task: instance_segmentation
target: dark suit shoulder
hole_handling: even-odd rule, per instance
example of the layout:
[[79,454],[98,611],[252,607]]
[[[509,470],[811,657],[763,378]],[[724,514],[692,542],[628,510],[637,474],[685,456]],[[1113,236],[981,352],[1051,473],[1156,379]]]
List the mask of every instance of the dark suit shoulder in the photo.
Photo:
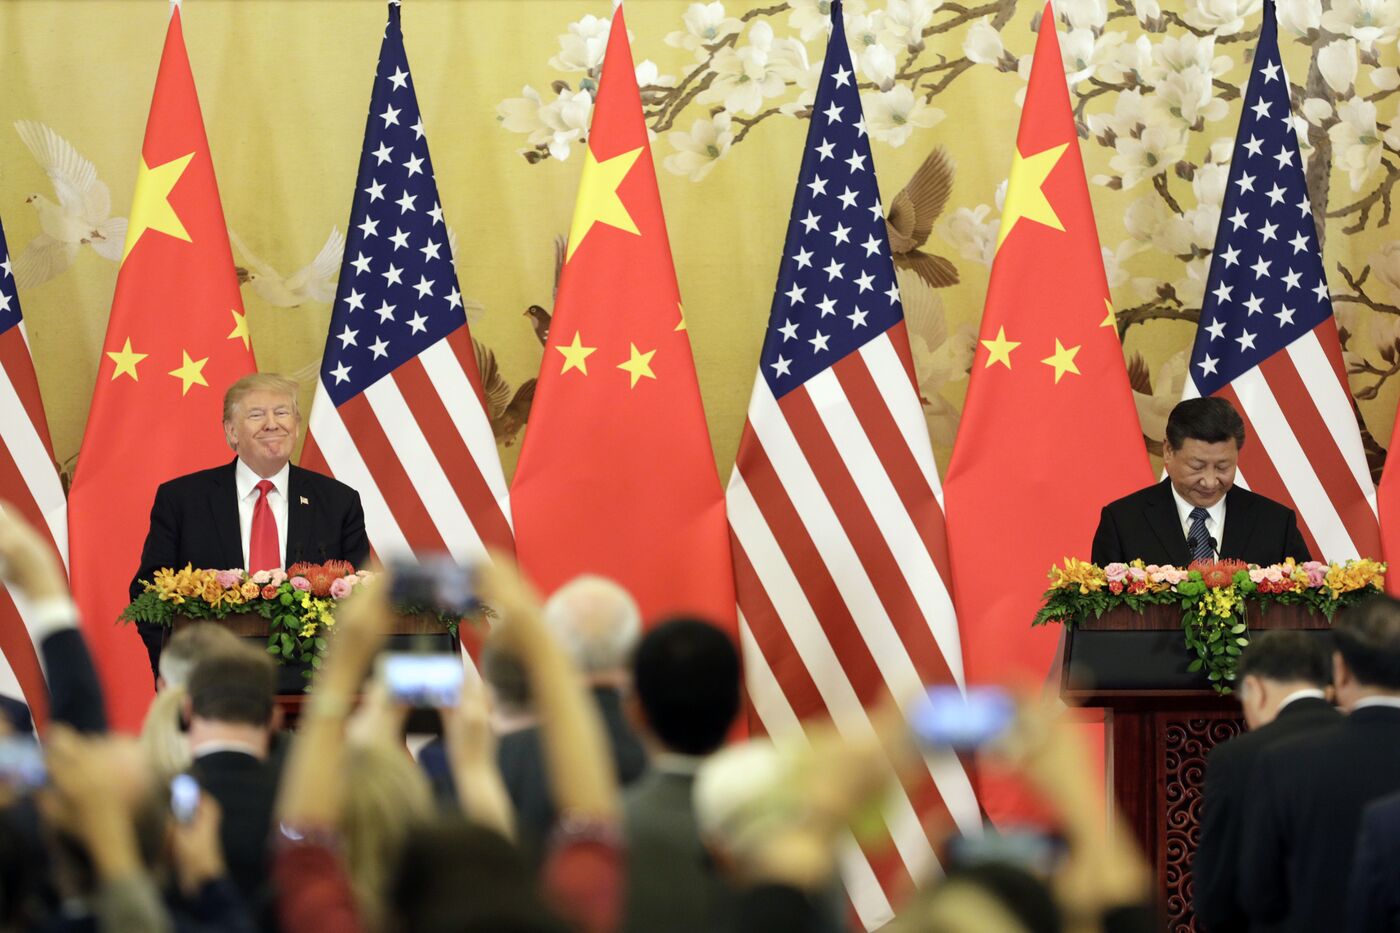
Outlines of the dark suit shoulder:
[[1251,509],[1256,516],[1262,517],[1272,515],[1276,517],[1285,518],[1293,516],[1293,510],[1287,506],[1263,495],[1244,488],[1238,485],[1233,485],[1226,496],[1227,519],[1229,509],[1243,507]]
[[1161,481],[1148,486],[1108,503],[1104,508],[1114,513],[1133,512],[1147,505],[1159,503],[1165,500],[1170,501],[1171,496],[1166,481]]
[[165,495],[176,495],[197,493],[206,490],[212,485],[231,480],[233,476],[233,461],[222,465],[182,475],[161,483],[157,490],[157,496]]
[[357,491],[352,487],[330,476],[294,465],[290,469],[289,481],[294,482],[306,488],[313,489],[323,494],[329,494],[346,497],[357,496]]

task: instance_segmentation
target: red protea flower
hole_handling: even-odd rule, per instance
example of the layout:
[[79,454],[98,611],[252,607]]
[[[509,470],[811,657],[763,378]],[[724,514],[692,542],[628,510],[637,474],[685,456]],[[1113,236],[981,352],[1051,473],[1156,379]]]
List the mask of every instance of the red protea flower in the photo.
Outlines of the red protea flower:
[[311,565],[304,575],[310,584],[312,595],[319,597],[325,597],[329,595],[331,585],[334,580],[339,579],[339,575],[335,574],[322,565]]
[[312,562],[297,562],[286,569],[287,577],[302,576],[306,576],[311,569],[321,566]]
[[332,559],[325,562],[322,566],[336,578],[346,577],[352,575],[356,572],[355,567],[348,561]]
[[1198,560],[1192,562],[1187,569],[1201,572],[1203,583],[1212,588],[1225,588],[1233,585],[1233,579],[1236,573],[1248,568],[1247,564],[1239,560],[1227,559],[1218,561]]

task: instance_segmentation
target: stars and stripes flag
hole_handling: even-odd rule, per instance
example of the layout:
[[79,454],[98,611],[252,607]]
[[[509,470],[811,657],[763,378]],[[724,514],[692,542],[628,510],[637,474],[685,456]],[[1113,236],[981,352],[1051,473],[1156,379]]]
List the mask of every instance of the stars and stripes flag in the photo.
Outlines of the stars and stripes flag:
[[481,557],[485,547],[510,547],[512,539],[507,489],[480,388],[480,380],[421,117],[403,43],[399,4],[391,2],[373,88],[345,251],[301,464],[330,474],[359,490],[371,545],[380,556],[448,552],[462,562]]
[[[930,683],[963,684],[962,649],[949,591],[940,486],[919,398],[872,159],[838,1],[831,9],[833,27],[814,105],[758,372],[727,500],[734,554],[741,635],[752,707],[763,728],[776,735],[798,730],[804,718],[827,715],[848,736],[869,732],[868,708],[890,698],[903,705]],[[937,864],[926,822],[934,813],[967,834],[979,831],[982,817],[967,772],[956,758],[934,763],[884,811],[894,851],[849,848],[843,867],[854,908],[868,928],[889,917],[892,898],[911,878],[920,882]]]
[[[55,464],[47,423],[32,362],[3,230],[0,233],[0,302],[0,497],[51,543],[62,558],[67,561],[66,501]],[[46,688],[25,620],[29,607],[23,598],[0,585],[0,694],[24,699],[40,721],[46,706]]]
[[1240,454],[1237,482],[1293,508],[1313,556],[1335,561],[1379,554],[1375,495],[1348,386],[1292,115],[1288,81],[1279,55],[1274,5],[1266,2],[1259,41],[1241,115],[1185,396],[1221,396],[1232,402],[1246,421],[1248,439]]

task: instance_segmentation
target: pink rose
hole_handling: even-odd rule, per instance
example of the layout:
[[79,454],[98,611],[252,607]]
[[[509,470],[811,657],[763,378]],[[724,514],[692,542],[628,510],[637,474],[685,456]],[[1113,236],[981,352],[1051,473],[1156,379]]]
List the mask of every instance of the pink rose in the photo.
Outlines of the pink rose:
[[274,586],[278,586],[287,581],[287,575],[284,569],[277,568],[269,572],[269,578],[268,583]]
[[221,588],[228,589],[238,586],[242,581],[244,575],[242,570],[221,570],[216,572],[215,579],[218,584]]
[[1316,562],[1309,562],[1303,565],[1307,575],[1307,585],[1311,588],[1319,588],[1323,583],[1327,573],[1327,566]]
[[1147,580],[1147,571],[1143,568],[1129,566],[1126,571],[1127,578],[1132,582],[1142,582]]
[[1104,571],[1109,582],[1121,582],[1127,577],[1128,571],[1128,565],[1121,562],[1109,563],[1104,567]]
[[295,576],[290,578],[290,584],[295,589],[304,592],[309,592],[311,588],[311,584],[307,578],[302,576]]
[[344,582],[351,591],[366,578],[356,574],[342,578]]
[[271,581],[271,572],[267,570],[260,570],[251,575],[251,581],[261,586],[268,585]]
[[348,581],[349,578],[339,578],[332,581],[329,588],[329,595],[333,598],[338,599],[342,599],[348,596],[352,590],[352,586]]

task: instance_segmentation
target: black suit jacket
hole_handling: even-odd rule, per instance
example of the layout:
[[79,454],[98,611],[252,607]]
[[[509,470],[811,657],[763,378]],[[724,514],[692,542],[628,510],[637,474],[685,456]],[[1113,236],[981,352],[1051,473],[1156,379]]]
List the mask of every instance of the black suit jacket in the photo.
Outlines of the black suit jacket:
[[[132,600],[144,590],[141,581],[150,579],[162,567],[180,568],[190,563],[197,568],[230,569],[245,566],[236,491],[235,460],[222,466],[189,474],[164,482],[157,490],[151,512],[149,532],[143,547],[140,565],[129,587]],[[347,560],[358,568],[368,560],[369,546],[359,493],[335,479],[291,465],[287,487],[288,508],[285,567],[301,561]],[[138,625],[155,671],[166,629],[158,626]]]
[[268,854],[279,775],[278,759],[261,760],[240,751],[216,751],[196,758],[189,770],[206,792],[217,800],[221,809],[220,836],[229,876],[242,895],[252,914],[256,916],[265,912],[270,901],[269,859]]
[[1239,899],[1252,923],[1279,923],[1284,930],[1305,933],[1341,928],[1362,812],[1368,803],[1400,789],[1400,708],[1367,706],[1352,713],[1336,724],[1274,745],[1261,752],[1241,835]]
[[1363,813],[1350,887],[1348,910],[1348,930],[1352,933],[1393,933],[1400,930],[1400,792],[1371,803]]
[[[1092,546],[1092,561],[1099,565],[1142,558],[1147,564],[1168,564],[1185,568],[1192,560],[1168,479],[1104,506]],[[1225,527],[1217,556],[1267,566],[1291,557],[1301,561],[1312,559],[1292,510],[1263,496],[1234,485],[1226,495]]]
[[624,796],[627,870],[622,930],[638,933],[666,930],[676,933],[708,933],[718,928],[722,905],[729,896],[727,887],[706,854],[700,837],[693,804],[694,775],[650,770],[632,786]]
[[1200,928],[1211,933],[1247,930],[1251,927],[1237,899],[1239,854],[1243,810],[1253,788],[1253,771],[1261,753],[1270,746],[1308,732],[1337,724],[1342,715],[1322,698],[1303,698],[1286,705],[1271,723],[1217,745],[1210,753],[1206,768],[1199,839],[1192,867],[1194,910]]
[[[531,727],[502,736],[498,743],[497,762],[516,814],[517,833],[522,850],[533,859],[542,860],[549,836],[553,830],[558,816],[552,792],[540,734],[537,727]],[[627,724],[618,690],[596,686],[592,691],[605,726],[619,783],[625,787],[640,777],[646,766],[645,751]]]

